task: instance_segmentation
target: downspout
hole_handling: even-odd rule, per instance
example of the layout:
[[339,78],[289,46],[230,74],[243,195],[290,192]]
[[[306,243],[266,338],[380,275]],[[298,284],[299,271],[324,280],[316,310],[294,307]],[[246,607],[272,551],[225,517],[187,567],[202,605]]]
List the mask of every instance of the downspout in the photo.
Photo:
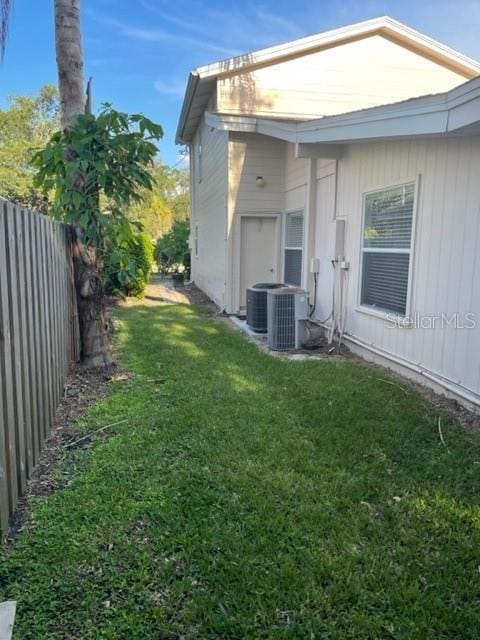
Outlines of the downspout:
[[231,312],[232,304],[232,267],[231,234],[233,221],[230,220],[231,209],[230,204],[230,134],[227,130],[226,134],[227,138],[226,143],[226,172],[225,215],[225,230],[224,253],[225,268],[224,297],[224,306],[221,312]]
[[[333,255],[332,264],[334,271],[332,297],[332,317],[328,337],[329,344],[332,343],[336,335],[341,336],[343,333],[341,320],[343,303],[343,275],[340,269],[340,261],[344,259],[344,247],[342,247],[342,255]],[[335,159],[334,186],[333,221],[335,224],[338,219],[338,158]],[[337,240],[335,234],[334,243],[335,243],[334,250],[337,254],[336,249]],[[338,231],[335,227],[335,233]]]
[[316,189],[317,167],[317,158],[309,158],[307,196],[305,209],[306,209],[305,241],[304,240],[305,249],[303,262],[304,278],[304,287],[310,294],[312,300],[315,296],[315,291],[312,290],[315,285],[313,275],[310,271],[310,260],[315,254],[316,226],[317,206]]
[[192,143],[188,143],[189,159],[189,181],[190,203],[190,237],[189,241],[190,247],[191,279],[194,283],[194,266],[196,258],[195,253],[195,248],[194,244],[195,240],[195,221],[196,217],[194,211],[195,206],[194,189],[194,164],[192,156],[193,154],[193,147]]

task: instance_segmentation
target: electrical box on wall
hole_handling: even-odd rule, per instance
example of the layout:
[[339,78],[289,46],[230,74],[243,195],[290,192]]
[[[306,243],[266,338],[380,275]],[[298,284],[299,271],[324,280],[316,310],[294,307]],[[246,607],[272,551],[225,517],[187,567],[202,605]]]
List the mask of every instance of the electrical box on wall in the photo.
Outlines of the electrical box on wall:
[[320,259],[318,258],[311,258],[310,265],[310,273],[314,274],[318,274],[320,270]]

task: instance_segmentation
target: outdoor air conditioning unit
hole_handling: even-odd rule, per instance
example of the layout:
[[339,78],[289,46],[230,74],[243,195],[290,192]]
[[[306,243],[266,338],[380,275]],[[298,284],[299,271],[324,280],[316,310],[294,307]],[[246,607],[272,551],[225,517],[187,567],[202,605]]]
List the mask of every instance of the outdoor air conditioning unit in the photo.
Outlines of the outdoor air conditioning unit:
[[246,318],[247,324],[253,331],[264,333],[267,331],[267,291],[286,286],[280,283],[259,283],[247,288],[246,292],[247,306],[247,314]]
[[306,324],[309,314],[309,302],[308,293],[303,289],[293,288],[279,288],[268,291],[267,297],[268,339],[268,346],[273,350],[283,350],[298,349],[307,339],[307,329]]

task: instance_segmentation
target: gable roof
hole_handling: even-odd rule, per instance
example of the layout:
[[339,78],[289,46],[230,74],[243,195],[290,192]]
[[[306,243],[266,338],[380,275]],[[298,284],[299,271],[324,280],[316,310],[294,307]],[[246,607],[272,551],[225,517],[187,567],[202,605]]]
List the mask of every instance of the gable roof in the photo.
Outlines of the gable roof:
[[213,92],[218,78],[224,77],[274,64],[284,60],[302,56],[374,35],[381,35],[405,47],[429,58],[469,79],[480,75],[480,63],[387,16],[384,16],[300,39],[206,65],[195,69],[190,73],[177,129],[176,140],[177,144],[188,143],[192,138]]
[[423,96],[396,103],[364,109],[344,114],[334,115],[299,123],[255,117],[214,114],[206,112],[206,120],[208,125],[221,130],[257,133],[300,145],[305,144],[341,145],[376,140],[389,140],[422,136],[463,136],[480,135],[480,76],[441,94]]

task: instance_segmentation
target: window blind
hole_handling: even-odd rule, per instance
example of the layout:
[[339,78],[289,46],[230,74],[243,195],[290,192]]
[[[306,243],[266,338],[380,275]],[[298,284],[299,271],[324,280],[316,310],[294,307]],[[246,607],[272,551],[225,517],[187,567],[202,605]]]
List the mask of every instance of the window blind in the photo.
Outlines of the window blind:
[[362,252],[361,304],[402,315],[406,313],[407,303],[414,204],[415,185],[412,183],[367,194],[365,198]]
[[296,286],[301,286],[302,274],[303,250],[303,211],[298,212],[290,212],[286,214],[285,223],[284,260],[284,283]]

